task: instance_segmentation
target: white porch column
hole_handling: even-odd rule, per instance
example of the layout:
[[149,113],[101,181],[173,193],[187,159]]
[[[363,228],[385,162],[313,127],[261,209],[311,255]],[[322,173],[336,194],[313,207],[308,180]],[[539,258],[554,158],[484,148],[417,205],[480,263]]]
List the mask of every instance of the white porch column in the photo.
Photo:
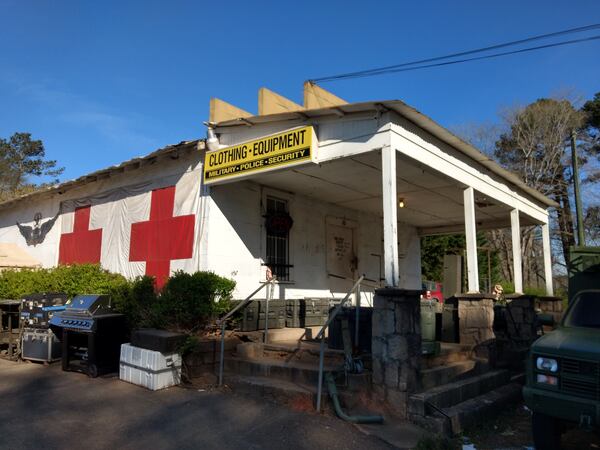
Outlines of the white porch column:
[[542,232],[543,253],[544,265],[545,280],[546,288],[546,294],[549,296],[554,296],[553,287],[552,269],[551,250],[551,246],[549,228],[549,224],[547,223],[542,225],[541,224]]
[[384,248],[384,273],[386,285],[390,287],[397,287],[399,283],[398,244],[397,217],[397,198],[396,175],[396,151],[391,147],[387,146],[382,148],[382,182],[383,204]]
[[463,192],[464,200],[465,229],[466,241],[467,265],[467,270],[468,292],[474,293],[479,292],[478,265],[477,256],[476,226],[475,213],[474,191],[472,187],[469,187]]
[[523,293],[522,263],[521,237],[520,228],[519,209],[513,209],[510,214],[511,220],[512,253],[513,259],[513,277],[515,293]]

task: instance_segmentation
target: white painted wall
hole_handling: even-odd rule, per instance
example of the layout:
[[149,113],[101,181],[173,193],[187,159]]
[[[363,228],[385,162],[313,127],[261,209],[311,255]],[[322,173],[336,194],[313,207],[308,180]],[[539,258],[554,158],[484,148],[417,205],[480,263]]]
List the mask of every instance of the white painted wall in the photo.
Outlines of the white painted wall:
[[[363,304],[371,303],[373,288],[378,287],[382,269],[382,234],[383,226],[381,217],[370,215],[299,195],[278,191],[247,181],[211,187],[211,196],[207,258],[210,268],[221,275],[233,278],[237,282],[236,297],[243,298],[257,288],[260,281],[264,281],[266,267],[262,265],[265,259],[266,234],[261,201],[267,194],[288,199],[290,214],[294,221],[290,234],[290,246],[291,282],[278,284],[275,298],[300,298],[308,296],[327,297],[342,297],[352,286],[353,280],[329,276],[327,272],[326,225],[328,219],[346,220],[355,224],[354,244],[358,263],[357,275],[364,274],[369,279],[364,287]],[[399,263],[401,287],[418,289],[421,285],[420,243],[416,228],[405,224],[399,224],[399,249],[402,255]]]

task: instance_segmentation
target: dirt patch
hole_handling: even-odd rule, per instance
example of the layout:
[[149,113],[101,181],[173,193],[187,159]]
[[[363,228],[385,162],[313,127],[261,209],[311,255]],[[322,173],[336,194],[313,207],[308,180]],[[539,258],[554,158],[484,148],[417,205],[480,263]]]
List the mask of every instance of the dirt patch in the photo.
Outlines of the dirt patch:
[[306,395],[298,395],[292,397],[286,402],[289,407],[294,411],[307,412],[313,413],[315,409],[312,398]]

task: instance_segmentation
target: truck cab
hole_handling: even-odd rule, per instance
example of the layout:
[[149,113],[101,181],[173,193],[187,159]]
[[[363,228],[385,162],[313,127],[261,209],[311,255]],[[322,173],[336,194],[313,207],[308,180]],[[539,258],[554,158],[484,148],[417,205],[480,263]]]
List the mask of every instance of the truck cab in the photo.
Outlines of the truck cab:
[[532,346],[528,357],[526,373],[526,384],[523,391],[526,405],[533,411],[532,426],[535,446],[539,449],[559,449],[561,433],[569,426],[578,426],[600,430],[600,289],[579,291],[573,298],[560,324],[557,329],[539,338]]

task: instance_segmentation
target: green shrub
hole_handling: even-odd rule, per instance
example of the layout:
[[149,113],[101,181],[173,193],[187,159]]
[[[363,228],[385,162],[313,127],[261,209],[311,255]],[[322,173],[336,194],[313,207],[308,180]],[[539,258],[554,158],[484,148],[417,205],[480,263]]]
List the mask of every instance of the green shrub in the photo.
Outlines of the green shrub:
[[190,274],[179,271],[169,278],[157,300],[155,312],[163,327],[188,332],[197,331],[220,314],[229,309],[232,293],[235,287],[235,282],[229,279],[221,277],[211,272],[198,272]]
[[8,270],[0,272],[0,298],[9,298],[18,299],[28,294],[42,292],[64,292],[70,297],[80,294],[106,294],[110,295],[117,310],[126,315],[131,328],[150,327],[165,328],[180,331],[196,331],[230,308],[231,295],[235,286],[235,282],[210,272],[199,272],[188,274],[181,271],[177,272],[168,280],[160,294],[155,291],[154,278],[147,276],[139,277],[133,280],[128,280],[121,275],[102,269],[99,265],[83,264],[44,269]]
[[130,295],[130,282],[120,274],[115,274],[103,269],[98,265],[89,264],[82,265],[60,266],[54,268],[42,269],[7,270],[0,272],[0,298],[12,298],[17,299],[32,293],[45,292],[63,292],[72,297],[78,294],[109,294],[115,303],[121,302]]
[[156,327],[158,323],[155,312],[157,299],[153,277],[147,276],[141,276],[129,282],[129,290],[128,295],[122,296],[115,304],[118,311],[126,315],[129,325],[131,329],[147,327]]

